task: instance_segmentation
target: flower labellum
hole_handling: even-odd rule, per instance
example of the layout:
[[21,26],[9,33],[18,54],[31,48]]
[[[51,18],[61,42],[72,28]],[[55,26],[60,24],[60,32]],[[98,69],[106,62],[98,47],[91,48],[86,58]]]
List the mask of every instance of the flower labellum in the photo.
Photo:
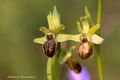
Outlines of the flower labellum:
[[83,38],[82,41],[82,43],[80,43],[78,50],[80,58],[82,59],[86,59],[90,57],[93,53],[93,44],[89,42],[88,42],[87,38]]
[[49,57],[53,57],[55,55],[56,51],[56,43],[54,37],[54,35],[50,33],[46,35],[46,37],[47,41],[43,44],[43,49],[45,54]]

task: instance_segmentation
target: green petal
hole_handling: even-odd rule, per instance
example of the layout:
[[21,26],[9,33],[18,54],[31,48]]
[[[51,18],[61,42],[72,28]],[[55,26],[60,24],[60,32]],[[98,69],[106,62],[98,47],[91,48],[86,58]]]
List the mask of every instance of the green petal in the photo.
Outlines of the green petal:
[[79,21],[77,21],[77,28],[80,33],[82,33],[82,31],[83,31]]
[[58,34],[56,37],[57,42],[63,42],[68,40],[77,41],[75,42],[80,42],[80,33],[79,35],[75,35],[63,34]]
[[52,32],[55,34],[59,33],[60,32],[65,28],[64,25],[60,24],[62,25],[60,25],[54,29],[50,30]]
[[41,31],[46,34],[47,33],[50,31],[45,27],[40,27],[40,31]]
[[57,11],[56,7],[54,5],[54,8],[53,13],[49,12],[51,13],[47,16],[49,27],[50,30],[54,30],[57,26],[58,27],[59,24],[60,26],[60,16],[58,12]]
[[87,17],[81,17],[80,19],[82,23],[83,29],[83,33],[87,33],[89,29],[89,24],[86,18]]
[[96,33],[97,30],[100,29],[100,24],[98,24],[89,29],[88,34],[92,34]]
[[87,8],[88,7],[85,7],[85,11],[86,17],[89,23],[89,25],[91,28],[94,24],[94,21],[93,21],[90,13]]
[[40,38],[35,38],[34,41],[35,43],[44,44],[46,40],[46,37],[42,37]]

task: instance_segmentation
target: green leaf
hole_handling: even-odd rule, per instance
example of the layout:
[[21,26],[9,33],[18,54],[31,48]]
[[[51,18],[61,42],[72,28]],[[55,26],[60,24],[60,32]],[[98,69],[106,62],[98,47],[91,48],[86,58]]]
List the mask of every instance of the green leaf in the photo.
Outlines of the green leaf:
[[42,37],[40,38],[35,38],[34,41],[35,43],[44,44],[46,40],[46,37]]

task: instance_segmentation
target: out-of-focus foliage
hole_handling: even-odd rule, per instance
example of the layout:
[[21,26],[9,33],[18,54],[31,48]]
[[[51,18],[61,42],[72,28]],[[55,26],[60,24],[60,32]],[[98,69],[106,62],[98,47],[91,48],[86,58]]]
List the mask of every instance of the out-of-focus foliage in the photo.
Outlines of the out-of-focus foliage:
[[[39,27],[43,25],[46,26],[48,25],[47,20],[47,15],[53,8],[55,4],[61,16],[61,22],[66,26],[65,33],[77,34],[78,32],[76,28],[76,21],[82,16],[84,16],[84,6],[87,6],[89,10],[94,18],[94,19],[96,23],[97,9],[97,1],[95,0],[65,0],[0,0],[0,80],[7,80],[7,77],[12,75],[21,76],[21,75],[26,76],[33,76],[37,77],[33,80],[46,80],[46,70],[47,58],[42,51],[41,45],[33,43],[33,39],[37,37],[39,37],[43,35],[43,33],[39,32]],[[102,28],[102,36],[105,40],[102,46],[104,71],[105,80],[119,80],[120,76],[119,77],[120,71],[120,41],[120,35],[119,37],[120,31],[120,25],[119,21],[120,17],[120,13],[119,8],[120,10],[119,0],[114,1],[114,4],[112,0],[104,0],[103,3],[103,7]],[[95,58],[88,61],[81,61],[80,59],[80,62],[88,64],[87,65],[87,67],[93,79],[91,80],[96,80],[98,79],[97,70],[96,57],[93,57]],[[66,68],[64,67],[60,67],[60,72],[60,76],[62,76],[60,80],[66,80],[66,74],[65,72]],[[64,74],[62,73],[61,72],[64,72]]]

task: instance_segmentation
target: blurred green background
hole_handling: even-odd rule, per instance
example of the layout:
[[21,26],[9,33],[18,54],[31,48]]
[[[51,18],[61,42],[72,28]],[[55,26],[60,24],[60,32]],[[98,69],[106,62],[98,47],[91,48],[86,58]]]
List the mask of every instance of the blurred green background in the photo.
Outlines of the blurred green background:
[[[47,20],[46,16],[48,15],[49,11],[53,10],[53,7],[55,4],[58,10],[61,15],[61,21],[66,27],[65,32],[68,33],[76,34],[78,33],[76,29],[76,21],[82,16],[84,16],[84,6],[87,6],[93,17],[96,23],[97,9],[97,0],[0,0],[0,80],[20,80],[18,79],[9,79],[6,77],[11,76],[17,76],[21,75],[26,76],[34,76],[37,78],[29,79],[21,79],[24,80],[46,80],[46,65],[47,59],[46,55],[42,52],[41,45],[34,43],[33,44],[33,39],[40,36],[45,35],[37,30],[42,26],[48,26]],[[102,45],[104,74],[105,78],[105,80],[120,80],[120,35],[119,37],[120,31],[120,14],[120,4],[119,6],[120,1],[118,0],[112,1],[114,0],[105,0],[103,1],[103,5],[102,28],[102,38],[103,36],[105,40]],[[84,61],[87,68],[92,78],[92,80],[98,80],[96,57],[95,57],[91,60]],[[60,80],[66,80],[65,73],[64,74],[60,74],[60,76],[62,76]],[[65,68],[63,66],[61,70],[65,72]]]

